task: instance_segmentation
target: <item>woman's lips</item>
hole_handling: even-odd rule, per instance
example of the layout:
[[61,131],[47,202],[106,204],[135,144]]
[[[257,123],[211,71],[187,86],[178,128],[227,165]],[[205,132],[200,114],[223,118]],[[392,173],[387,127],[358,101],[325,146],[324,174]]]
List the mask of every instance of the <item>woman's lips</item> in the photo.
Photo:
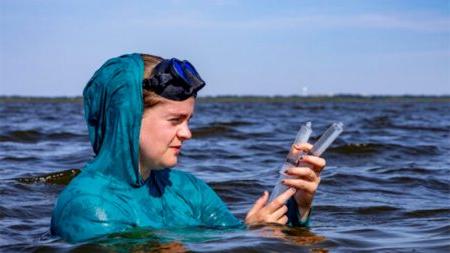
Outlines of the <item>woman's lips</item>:
[[171,146],[170,148],[174,149],[176,153],[176,154],[180,153],[181,146]]

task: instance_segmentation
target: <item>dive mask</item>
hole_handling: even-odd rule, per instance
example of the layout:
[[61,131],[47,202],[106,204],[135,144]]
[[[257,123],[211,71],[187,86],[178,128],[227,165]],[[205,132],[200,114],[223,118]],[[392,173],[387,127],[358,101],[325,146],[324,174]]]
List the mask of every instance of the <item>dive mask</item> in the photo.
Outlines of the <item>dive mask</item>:
[[161,96],[171,100],[182,101],[192,96],[196,96],[198,91],[205,86],[205,83],[200,76],[191,63],[185,60],[181,61],[175,58],[170,59],[165,59],[156,66],[153,72],[153,76],[151,78],[143,80],[143,88],[147,90],[152,91]]

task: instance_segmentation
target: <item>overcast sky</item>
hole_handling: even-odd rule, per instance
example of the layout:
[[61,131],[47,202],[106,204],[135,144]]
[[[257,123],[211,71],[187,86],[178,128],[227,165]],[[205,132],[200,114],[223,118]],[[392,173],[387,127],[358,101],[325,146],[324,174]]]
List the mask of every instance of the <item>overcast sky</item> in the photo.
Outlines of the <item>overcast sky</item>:
[[421,0],[387,1],[381,0],[365,1],[361,0],[311,1],[218,0],[214,1],[115,1],[79,0],[75,1],[49,0],[1,0],[0,5],[0,95],[63,96],[81,96],[83,87],[98,67],[109,58],[132,52],[146,52],[168,58],[174,57],[191,60],[208,84],[200,95],[284,95],[353,93],[366,95],[383,94],[450,95],[450,1]]

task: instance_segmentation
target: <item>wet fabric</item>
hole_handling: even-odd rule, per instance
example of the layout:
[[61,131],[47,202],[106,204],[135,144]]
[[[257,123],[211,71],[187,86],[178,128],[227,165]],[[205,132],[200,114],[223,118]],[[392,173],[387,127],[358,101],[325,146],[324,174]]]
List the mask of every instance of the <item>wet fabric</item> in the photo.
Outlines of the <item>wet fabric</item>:
[[[81,172],[61,193],[52,214],[51,227],[52,234],[57,235],[70,242],[80,242],[114,233],[124,232],[134,228],[161,228],[201,226],[216,227],[243,226],[242,222],[233,215],[214,191],[203,181],[188,173],[173,169],[153,171],[145,182],[139,172],[139,135],[143,110],[142,85],[144,66],[141,56],[137,54],[130,54],[108,60],[94,75],[83,91],[85,116],[88,127],[90,141],[96,157],[84,167]],[[291,216],[295,218],[296,210],[290,207]]]

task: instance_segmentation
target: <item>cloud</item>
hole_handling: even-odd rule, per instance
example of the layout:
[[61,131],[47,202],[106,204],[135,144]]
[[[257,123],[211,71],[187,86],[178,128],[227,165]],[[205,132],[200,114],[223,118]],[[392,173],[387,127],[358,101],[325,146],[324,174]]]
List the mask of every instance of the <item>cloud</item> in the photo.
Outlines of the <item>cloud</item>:
[[[255,30],[292,29],[315,29],[319,30],[326,29],[346,29],[350,28],[359,29],[372,29],[399,30],[419,32],[439,32],[450,33],[450,17],[445,17],[423,16],[414,18],[400,15],[372,14],[348,15],[314,15],[279,17],[266,17],[235,20],[237,19],[217,19],[213,17],[209,17],[197,12],[191,13],[177,13],[167,18],[167,12],[164,16],[142,17],[135,21],[139,23],[151,23],[153,27],[172,27],[194,29],[233,29],[244,30],[248,29]],[[146,20],[151,18],[151,21]]]
[[450,19],[447,17],[431,17],[411,18],[393,15],[371,14],[367,14],[365,15],[359,15],[346,18],[347,17],[333,18],[329,19],[325,18],[322,20],[325,25],[333,26],[333,25],[345,27],[366,28],[394,29],[424,32],[450,32]]

